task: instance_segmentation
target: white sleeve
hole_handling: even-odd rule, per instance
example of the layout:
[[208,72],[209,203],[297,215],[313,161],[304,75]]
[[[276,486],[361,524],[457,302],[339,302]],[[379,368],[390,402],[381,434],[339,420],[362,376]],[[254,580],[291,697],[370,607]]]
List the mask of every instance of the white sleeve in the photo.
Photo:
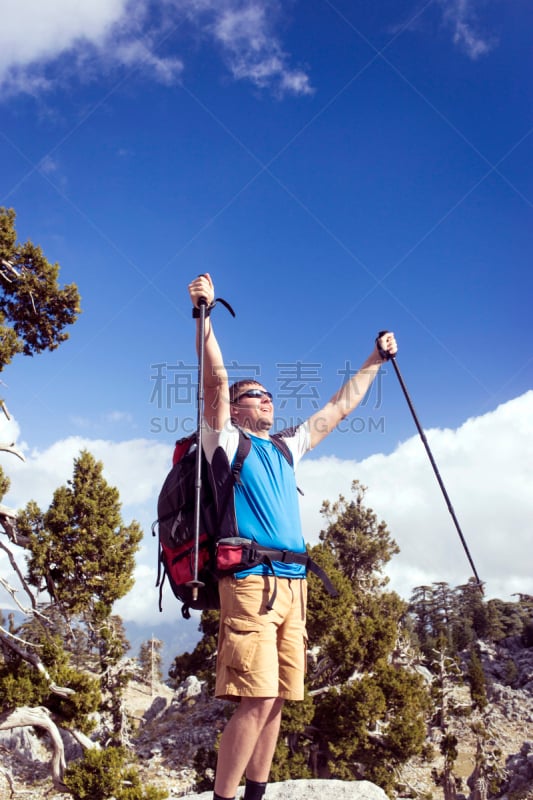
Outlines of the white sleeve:
[[289,435],[282,435],[293,456],[294,466],[295,468],[301,459],[311,448],[311,441],[309,424],[308,421],[287,432]]
[[215,451],[219,446],[223,448],[226,453],[229,463],[231,464],[238,448],[239,438],[239,433],[237,428],[230,423],[224,426],[222,431],[215,430],[204,421],[202,425],[202,446],[208,462],[211,463]]

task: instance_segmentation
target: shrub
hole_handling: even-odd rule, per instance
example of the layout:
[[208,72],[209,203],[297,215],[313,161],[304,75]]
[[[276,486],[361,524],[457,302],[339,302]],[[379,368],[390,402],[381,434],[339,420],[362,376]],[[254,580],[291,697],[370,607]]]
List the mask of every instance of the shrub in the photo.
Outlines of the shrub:
[[105,750],[90,749],[85,752],[84,757],[67,768],[64,778],[64,782],[75,800],[108,800],[112,797],[116,800],[163,800],[167,797],[167,793],[152,786],[142,784],[140,777],[135,767],[127,761],[125,748],[119,747],[110,747]]

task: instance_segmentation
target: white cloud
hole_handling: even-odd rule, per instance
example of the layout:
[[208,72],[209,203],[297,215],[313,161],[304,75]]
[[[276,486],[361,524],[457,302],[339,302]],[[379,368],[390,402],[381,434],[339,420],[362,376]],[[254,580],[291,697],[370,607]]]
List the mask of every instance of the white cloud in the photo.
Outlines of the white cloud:
[[[501,406],[491,413],[466,421],[458,430],[428,430],[426,437],[480,578],[486,583],[486,594],[509,600],[513,592],[531,593],[531,547],[533,512],[533,460],[533,391]],[[401,550],[388,567],[392,587],[407,597],[416,585],[444,580],[453,586],[466,582],[473,573],[420,438],[414,435],[388,456],[376,455],[359,462],[326,458],[302,462],[297,480],[305,493],[302,511],[306,533],[312,541],[324,523],[318,511],[322,499],[335,500],[340,492],[348,496],[351,482],[355,477],[368,487],[366,503],[384,520]]]
[[131,424],[134,422],[134,417],[130,412],[126,412],[118,410],[113,411],[109,412],[105,415],[105,421],[111,423],[118,423],[125,422]]
[[[136,68],[153,79],[164,84],[176,82],[182,74],[183,62],[180,55],[168,54],[172,31],[180,31],[183,21],[188,20],[192,31],[215,43],[234,78],[247,80],[261,88],[268,88],[280,94],[308,94],[311,90],[308,77],[303,69],[292,69],[274,30],[282,8],[275,0],[163,0],[151,4],[148,0],[81,0],[74,4],[69,0],[54,0],[53,4],[32,0],[7,0],[8,13],[2,13],[0,32],[0,87],[6,96],[21,92],[37,94],[72,79],[88,80],[114,66]],[[61,58],[61,68],[54,71]]]
[[[482,416],[470,419],[456,430],[427,430],[426,436],[481,579],[486,583],[486,596],[511,600],[513,592],[531,593],[531,547],[533,512],[533,390]],[[415,586],[442,580],[454,586],[464,583],[473,575],[422,444],[417,435],[400,444],[391,455],[377,454],[358,462],[330,457],[304,459],[298,470],[298,483],[305,493],[301,503],[305,538],[314,544],[324,523],[319,511],[324,499],[335,500],[340,493],[349,496],[352,479],[358,479],[368,487],[366,502],[385,523],[402,550],[387,567],[392,587],[407,599]],[[132,592],[118,603],[116,609],[126,621],[155,625],[179,619],[178,605],[166,587],[162,615],[158,610],[158,592],[155,587],[157,548],[149,529],[155,517],[158,492],[170,465],[172,446],[144,439],[119,442],[71,436],[40,452],[21,445],[27,458],[26,464],[6,453],[0,461],[13,482],[5,504],[22,508],[31,497],[46,509],[55,489],[71,477],[73,460],[84,447],[103,462],[106,479],[119,489],[125,523],[137,518],[146,533],[137,559],[136,584]],[[19,431],[16,421],[0,420],[0,441],[17,441]]]
[[121,19],[125,11],[127,0],[94,0],[74,4],[69,0],[54,0],[54,3],[43,3],[39,0],[9,0],[3,3],[2,22],[0,37],[0,64],[4,70],[6,66],[25,65],[36,61],[48,59],[69,48],[78,41],[84,39],[96,44],[103,43],[113,25]]
[[249,79],[260,88],[272,86],[282,93],[289,92],[296,94],[311,94],[312,90],[307,74],[302,69],[293,69],[288,66],[288,59],[274,33],[271,17],[276,15],[278,4],[271,2],[250,2],[242,4],[229,3],[223,4],[213,4],[214,20],[211,27],[215,38],[222,47],[227,56],[230,68],[235,77],[239,79]]
[[[28,450],[27,446],[22,445],[27,462],[15,461],[12,456],[2,458],[2,466],[11,479],[11,487],[6,499],[6,504],[16,508],[24,506],[29,499],[33,499],[44,508],[50,503],[55,489],[66,482],[72,475],[73,461],[83,449],[89,450],[104,466],[104,475],[110,484],[118,488],[123,506],[137,510],[155,496],[169,468],[172,447],[145,439],[117,442],[78,436],[72,436],[55,443],[45,450]],[[0,438],[4,434],[0,427]]]
[[[2,25],[0,29],[0,86],[6,96],[20,92],[38,94],[70,79],[75,75],[84,81],[113,65],[137,67],[160,82],[167,83],[178,79],[183,66],[180,58],[157,55],[157,27],[148,23],[148,0],[81,0],[75,4],[68,0],[54,0],[54,4],[31,0],[10,1],[9,13],[2,15]],[[52,73],[61,58],[61,69]]]
[[480,32],[475,11],[475,2],[471,0],[439,0],[443,10],[444,23],[452,29],[454,43],[461,49],[474,61],[492,50],[495,44],[494,38],[486,37]]
[[427,32],[428,24],[422,12],[431,12],[435,6],[440,9],[439,18],[439,24],[443,26],[447,32],[451,32],[453,43],[471,59],[476,60],[482,56],[488,54],[497,44],[497,38],[492,35],[487,35],[482,32],[476,8],[480,0],[437,0],[437,4],[425,3],[420,9],[411,12],[407,21],[389,27],[388,29],[392,34],[396,35],[405,30],[415,31],[421,34]]
[[39,168],[42,173],[48,175],[52,175],[58,171],[59,167],[57,160],[52,158],[52,157],[48,155],[43,158],[39,164]]
[[101,0],[73,4],[67,0],[55,0],[54,4],[42,3],[38,0],[10,0],[9,8],[2,13],[2,25],[0,29],[0,84],[6,94],[21,92],[36,93],[49,88],[52,84],[46,73],[46,67],[60,56],[70,52],[74,62],[90,46],[102,48],[114,25],[120,20],[125,10],[126,0]]

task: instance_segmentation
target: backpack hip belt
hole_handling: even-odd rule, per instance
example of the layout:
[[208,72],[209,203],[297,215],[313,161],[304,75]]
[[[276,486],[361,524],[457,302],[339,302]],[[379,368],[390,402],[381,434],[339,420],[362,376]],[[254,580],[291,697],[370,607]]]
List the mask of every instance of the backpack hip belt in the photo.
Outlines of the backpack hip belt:
[[267,610],[272,610],[277,594],[277,578],[273,563],[274,561],[289,564],[298,564],[303,566],[318,577],[323,583],[329,595],[333,597],[338,597],[338,593],[325,572],[306,552],[296,552],[288,550],[280,550],[261,546],[252,540],[241,537],[221,538],[217,543],[216,564],[218,574],[222,577],[234,574],[261,564],[266,565],[274,578],[274,589],[267,603]]

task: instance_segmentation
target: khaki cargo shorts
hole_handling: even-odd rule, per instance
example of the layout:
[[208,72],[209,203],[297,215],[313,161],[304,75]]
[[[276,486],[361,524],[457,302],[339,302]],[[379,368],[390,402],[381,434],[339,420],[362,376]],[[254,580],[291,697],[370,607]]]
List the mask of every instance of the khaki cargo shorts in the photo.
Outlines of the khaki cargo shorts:
[[289,700],[302,700],[304,696],[304,677],[306,669],[307,636],[305,627],[307,590],[307,580],[301,579],[277,578],[277,593],[273,610],[267,611],[266,605],[274,587],[273,576],[250,575],[240,580],[232,576],[221,579],[219,585],[221,612],[218,647],[215,695],[220,698],[235,699],[242,697],[279,697]]

